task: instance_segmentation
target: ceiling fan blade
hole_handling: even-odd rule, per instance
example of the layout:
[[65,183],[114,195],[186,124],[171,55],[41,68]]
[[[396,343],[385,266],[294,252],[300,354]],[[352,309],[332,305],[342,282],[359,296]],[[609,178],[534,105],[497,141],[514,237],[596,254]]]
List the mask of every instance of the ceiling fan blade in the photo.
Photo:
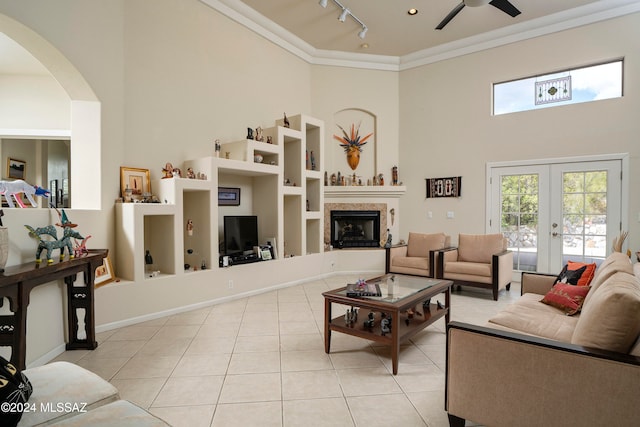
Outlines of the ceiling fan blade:
[[493,0],[489,3],[495,7],[506,13],[512,17],[514,17],[520,14],[521,13],[514,5],[509,2],[509,0]]
[[456,6],[440,23],[436,28],[437,30],[441,30],[442,29],[462,10],[465,6],[464,2],[462,2]]

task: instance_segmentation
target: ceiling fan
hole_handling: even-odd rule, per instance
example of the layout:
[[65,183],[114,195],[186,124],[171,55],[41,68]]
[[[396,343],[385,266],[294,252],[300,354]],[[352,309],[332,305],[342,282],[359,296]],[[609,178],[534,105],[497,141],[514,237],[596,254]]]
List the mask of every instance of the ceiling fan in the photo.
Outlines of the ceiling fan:
[[443,29],[465,6],[474,7],[482,6],[489,4],[514,17],[520,14],[521,12],[507,0],[462,0],[440,23],[435,29],[439,30]]

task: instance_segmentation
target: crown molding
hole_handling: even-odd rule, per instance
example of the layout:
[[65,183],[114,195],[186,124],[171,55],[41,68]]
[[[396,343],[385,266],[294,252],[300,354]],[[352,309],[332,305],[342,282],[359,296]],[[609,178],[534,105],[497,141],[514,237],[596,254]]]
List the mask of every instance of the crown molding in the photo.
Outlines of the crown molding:
[[505,27],[492,31],[402,56],[388,56],[324,50],[317,49],[254,10],[239,0],[199,0],[203,3],[298,57],[311,64],[390,71],[401,71],[505,45],[635,13],[640,12],[640,0],[602,0],[569,10]]

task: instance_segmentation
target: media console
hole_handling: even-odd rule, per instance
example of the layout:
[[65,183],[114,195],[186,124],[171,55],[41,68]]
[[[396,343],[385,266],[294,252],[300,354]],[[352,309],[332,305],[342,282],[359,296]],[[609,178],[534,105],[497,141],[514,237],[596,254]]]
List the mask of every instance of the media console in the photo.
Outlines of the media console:
[[[226,256],[220,256],[219,261],[219,266],[222,267],[256,262],[263,261],[263,259],[259,257],[255,252],[250,254],[238,254]],[[225,257],[228,259],[225,265]]]

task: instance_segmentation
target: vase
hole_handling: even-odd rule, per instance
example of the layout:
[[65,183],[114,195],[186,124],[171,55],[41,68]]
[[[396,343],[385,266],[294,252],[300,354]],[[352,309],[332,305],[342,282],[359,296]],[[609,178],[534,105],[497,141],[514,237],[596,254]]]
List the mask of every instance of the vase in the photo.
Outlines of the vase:
[[8,227],[0,227],[0,272],[4,272],[4,269],[8,259],[9,250],[9,246]]
[[360,157],[360,152],[359,148],[355,147],[350,147],[347,153],[347,161],[351,169],[354,170],[356,169],[359,163]]

